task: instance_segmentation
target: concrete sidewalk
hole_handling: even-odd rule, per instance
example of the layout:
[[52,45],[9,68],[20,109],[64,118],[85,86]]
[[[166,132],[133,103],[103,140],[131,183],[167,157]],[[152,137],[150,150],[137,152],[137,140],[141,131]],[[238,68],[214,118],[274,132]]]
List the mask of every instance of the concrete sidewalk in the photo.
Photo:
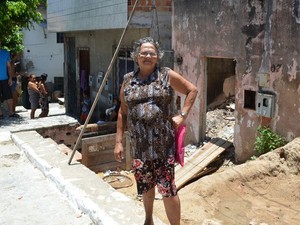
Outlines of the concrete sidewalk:
[[[34,130],[43,127],[65,124],[76,123],[76,120],[65,115],[60,106],[56,110],[56,115],[50,115],[49,117],[30,120],[28,116],[29,112],[18,113],[22,116],[6,124],[0,124],[0,136],[9,131],[14,143],[27,157],[48,179],[52,181],[61,192],[74,204],[83,212],[88,215],[95,224],[114,225],[139,225],[144,223],[144,212],[143,208],[130,198],[114,189],[93,172],[80,163],[74,162],[68,166],[69,157],[62,153],[59,149],[57,144],[51,138],[44,138]],[[155,224],[160,225],[165,224],[155,217]]]
[[[75,124],[79,122],[77,120],[69,116],[65,115],[65,107],[57,103],[49,103],[49,117],[30,119],[30,110],[25,109],[23,106],[17,106],[16,109],[17,114],[21,117],[15,118],[8,117],[8,113],[4,107],[4,112],[5,118],[0,120],[0,131],[8,131],[13,132],[35,130],[41,128],[45,128],[53,126],[62,125]],[[40,112],[40,109],[37,109],[36,114],[38,116]]]
[[10,132],[2,133],[1,131],[0,136],[0,185],[1,189],[0,200],[0,225],[41,225],[39,224],[47,225],[64,225],[68,224],[85,225],[90,225],[94,224],[90,218],[79,210],[57,189],[50,180],[45,177],[27,158],[23,152],[14,144],[10,138]]

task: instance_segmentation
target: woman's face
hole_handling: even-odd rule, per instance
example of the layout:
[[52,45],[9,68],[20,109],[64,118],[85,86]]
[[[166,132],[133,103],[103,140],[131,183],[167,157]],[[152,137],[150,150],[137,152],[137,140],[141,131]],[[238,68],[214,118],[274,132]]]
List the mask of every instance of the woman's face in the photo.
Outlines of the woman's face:
[[153,44],[149,43],[145,43],[141,45],[140,51],[137,58],[137,62],[141,70],[142,69],[154,69],[158,61],[158,57],[157,50]]
[[30,79],[31,82],[35,82],[36,81],[36,77],[35,76],[31,76]]

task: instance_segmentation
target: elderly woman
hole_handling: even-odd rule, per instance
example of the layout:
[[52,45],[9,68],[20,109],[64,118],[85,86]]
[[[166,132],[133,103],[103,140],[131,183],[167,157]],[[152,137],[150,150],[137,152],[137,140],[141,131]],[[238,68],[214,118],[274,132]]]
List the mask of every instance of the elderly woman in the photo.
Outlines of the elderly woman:
[[[163,196],[163,200],[167,216],[172,225],[180,224],[180,200],[177,193],[174,178],[175,149],[174,134],[174,130],[178,127],[185,121],[197,95],[197,91],[196,87],[182,76],[169,68],[162,68],[158,67],[158,63],[163,55],[158,43],[152,37],[148,37],[138,40],[135,44],[131,55],[138,66],[138,70],[124,75],[124,80],[120,92],[121,107],[118,114],[116,142],[114,152],[115,159],[120,162],[123,158],[123,149],[122,142],[124,130],[127,125],[131,143],[131,155],[133,160],[132,165],[137,185],[138,194],[142,195],[145,212],[145,225],[153,225],[153,205],[155,194],[155,187],[157,186],[158,192]],[[173,108],[173,104],[174,90],[186,95],[183,107],[179,115],[174,115]]]

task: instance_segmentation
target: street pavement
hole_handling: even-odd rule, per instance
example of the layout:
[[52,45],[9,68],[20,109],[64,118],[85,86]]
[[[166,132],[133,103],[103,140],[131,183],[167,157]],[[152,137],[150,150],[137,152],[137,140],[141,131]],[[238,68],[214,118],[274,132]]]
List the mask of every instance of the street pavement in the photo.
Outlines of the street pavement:
[[26,157],[22,151],[11,141],[9,132],[0,132],[0,188],[1,192],[0,197],[0,224],[5,225],[89,225],[94,224],[88,216],[84,214],[74,205],[60,192],[58,190],[53,183],[46,178]]

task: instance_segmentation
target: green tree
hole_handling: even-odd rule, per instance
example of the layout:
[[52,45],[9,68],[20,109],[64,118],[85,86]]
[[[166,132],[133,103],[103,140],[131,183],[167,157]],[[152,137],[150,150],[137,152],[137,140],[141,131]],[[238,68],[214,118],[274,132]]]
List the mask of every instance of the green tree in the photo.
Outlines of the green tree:
[[3,48],[5,48],[15,53],[20,52],[23,48],[23,38],[22,29],[29,29],[34,28],[33,25],[36,21],[37,24],[43,20],[42,14],[38,12],[38,8],[41,4],[45,5],[47,0],[0,0],[0,40],[2,44]]

